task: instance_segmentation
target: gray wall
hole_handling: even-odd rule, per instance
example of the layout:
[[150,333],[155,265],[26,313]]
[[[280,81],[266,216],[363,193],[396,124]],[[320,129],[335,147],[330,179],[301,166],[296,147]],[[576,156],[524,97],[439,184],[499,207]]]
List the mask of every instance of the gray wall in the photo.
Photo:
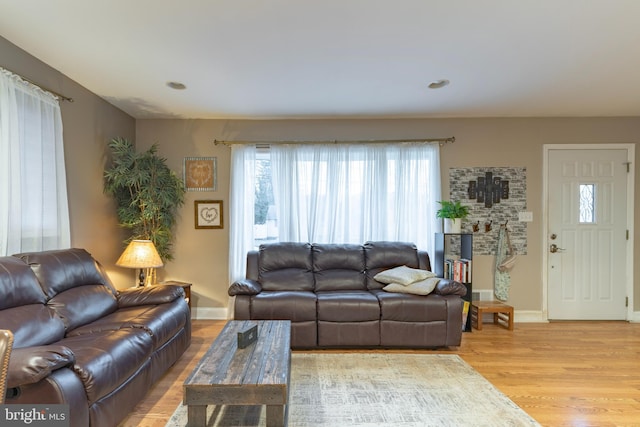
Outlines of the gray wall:
[[[456,136],[456,142],[441,148],[441,168],[444,196],[449,193],[449,169],[453,167],[526,167],[526,209],[533,212],[534,221],[527,226],[527,255],[521,257],[511,274],[512,284],[509,302],[522,314],[530,314],[530,318],[540,317],[542,308],[543,253],[542,224],[543,144],[633,143],[639,140],[640,133],[640,118],[512,118],[381,120],[274,120],[270,121],[230,120],[138,120],[136,133],[139,147],[145,147],[155,142],[159,142],[161,153],[170,159],[172,168],[181,172],[183,156],[216,156],[218,160],[218,191],[207,193],[189,193],[177,231],[176,260],[164,269],[167,277],[193,282],[194,297],[203,316],[208,309],[216,313],[227,304],[228,220],[229,169],[230,149],[224,146],[214,146],[214,140],[365,139],[387,139]],[[225,230],[194,230],[193,199],[222,199],[225,204]],[[493,289],[493,255],[474,256],[474,289]],[[640,310],[640,288],[637,284],[638,272],[636,267],[635,302],[636,310]],[[638,195],[640,174],[636,176],[636,206],[640,199]],[[636,254],[640,240],[636,237]]]
[[[230,149],[225,146],[213,146],[213,140],[362,139],[387,139],[455,136],[457,141],[441,148],[441,164],[444,196],[449,193],[449,169],[455,167],[526,167],[527,209],[533,212],[534,221],[527,226],[527,255],[521,257],[513,271],[510,303],[521,313],[540,313],[542,309],[543,252],[542,223],[543,144],[636,143],[640,135],[640,118],[524,118],[341,120],[136,120],[4,39],[0,37],[0,65],[42,85],[75,99],[75,103],[62,102],[62,108],[73,246],[86,248],[105,265],[117,287],[130,286],[135,280],[135,272],[113,266],[122,251],[123,233],[118,229],[114,204],[102,192],[102,174],[106,160],[106,145],[115,135],[136,139],[139,149],[145,149],[157,141],[172,170],[182,173],[182,158],[189,156],[214,156],[218,158],[218,191],[202,193],[190,192],[180,214],[176,235],[176,258],[159,271],[160,278],[191,281],[196,316],[225,316],[228,299],[226,291],[228,284],[229,167]],[[220,230],[195,230],[194,224],[193,201],[202,199],[224,200],[225,229]],[[474,258],[474,289],[493,289],[493,255],[479,255]],[[635,267],[634,302],[636,312],[640,311],[639,269]],[[636,207],[640,202],[640,174],[636,174]],[[639,253],[640,240],[636,231],[634,252]]]
[[52,90],[74,99],[74,103],[60,102],[63,122],[67,181],[71,226],[71,246],[85,248],[104,264],[115,282],[133,284],[133,272],[115,267],[114,264],[123,249],[122,242],[123,236],[118,226],[113,202],[103,194],[102,175],[106,159],[106,145],[111,138],[118,136],[133,138],[135,134],[135,120],[131,117],[84,88],[62,74],[0,37],[0,66]]

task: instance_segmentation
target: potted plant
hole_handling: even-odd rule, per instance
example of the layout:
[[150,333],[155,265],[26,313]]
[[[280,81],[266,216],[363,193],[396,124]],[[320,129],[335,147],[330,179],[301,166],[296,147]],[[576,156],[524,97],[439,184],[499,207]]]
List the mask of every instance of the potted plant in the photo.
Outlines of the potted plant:
[[465,218],[469,215],[469,206],[463,205],[458,201],[438,201],[441,207],[436,214],[437,218],[441,218],[444,219],[444,233],[460,233],[461,229],[461,220]]
[[155,144],[145,152],[136,153],[134,145],[125,138],[116,138],[109,142],[112,159],[112,165],[104,171],[104,191],[115,198],[119,223],[122,227],[131,230],[131,236],[125,241],[125,245],[134,240],[152,240],[161,258],[165,261],[173,259],[172,251],[173,235],[172,230],[176,222],[177,209],[184,203],[184,187],[182,179],[166,165],[166,159],[157,155],[157,145]]

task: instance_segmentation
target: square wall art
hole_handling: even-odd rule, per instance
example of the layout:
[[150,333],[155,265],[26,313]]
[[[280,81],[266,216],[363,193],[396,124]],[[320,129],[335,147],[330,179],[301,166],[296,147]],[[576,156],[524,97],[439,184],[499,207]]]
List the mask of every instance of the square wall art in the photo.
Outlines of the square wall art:
[[217,157],[184,157],[183,174],[183,179],[186,191],[217,191]]

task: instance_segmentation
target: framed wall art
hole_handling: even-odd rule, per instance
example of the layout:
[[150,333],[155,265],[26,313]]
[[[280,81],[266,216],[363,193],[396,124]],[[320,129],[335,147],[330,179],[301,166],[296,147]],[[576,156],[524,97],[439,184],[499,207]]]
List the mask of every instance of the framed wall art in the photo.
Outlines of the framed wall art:
[[195,214],[195,229],[223,229],[223,201],[219,200],[196,200],[194,208]]
[[217,157],[185,157],[183,167],[183,179],[186,191],[217,191]]

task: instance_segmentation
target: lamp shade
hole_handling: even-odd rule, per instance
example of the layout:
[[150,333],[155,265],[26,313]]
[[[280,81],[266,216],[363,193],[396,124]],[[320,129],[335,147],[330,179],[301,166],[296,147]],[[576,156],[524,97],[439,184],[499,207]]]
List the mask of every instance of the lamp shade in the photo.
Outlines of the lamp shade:
[[153,268],[162,267],[163,263],[152,241],[148,240],[132,240],[129,244],[116,263],[119,266],[131,268]]

